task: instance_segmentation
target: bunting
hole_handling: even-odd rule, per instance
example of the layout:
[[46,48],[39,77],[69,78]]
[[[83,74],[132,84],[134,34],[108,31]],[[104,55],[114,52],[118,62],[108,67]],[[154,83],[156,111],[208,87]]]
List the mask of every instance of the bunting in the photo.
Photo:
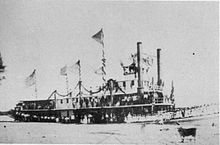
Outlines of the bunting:
[[102,50],[102,64],[101,71],[103,72],[100,73],[96,72],[96,75],[97,73],[102,75],[102,78],[105,83],[106,81],[105,77],[106,73],[105,69],[106,65],[106,61],[104,49],[104,36],[103,29],[101,29],[101,30],[92,36],[92,38],[101,44],[102,44],[103,49]]
[[172,80],[171,87],[171,95],[175,94],[174,93],[174,87],[173,82]]
[[172,80],[171,87],[171,94],[170,95],[171,103],[174,103],[175,99],[174,98],[174,87],[173,82]]
[[105,70],[106,65],[105,62],[106,64],[105,53],[103,49],[102,52],[102,70],[104,75],[106,75],[106,71]]
[[[145,64],[147,66],[152,66],[153,64],[153,57],[150,55],[143,53],[142,54],[142,60],[141,60],[143,64]],[[131,56],[132,57],[128,58],[133,60],[133,62],[137,62],[137,54],[135,53],[136,54],[131,54]]]

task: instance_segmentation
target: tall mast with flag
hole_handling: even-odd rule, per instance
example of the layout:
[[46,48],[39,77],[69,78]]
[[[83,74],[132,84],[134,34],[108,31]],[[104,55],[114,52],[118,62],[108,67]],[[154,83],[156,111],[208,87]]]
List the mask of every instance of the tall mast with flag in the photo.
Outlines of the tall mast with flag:
[[[81,69],[80,60],[78,60],[78,61],[69,67],[69,70],[75,74],[77,73],[78,74],[79,78],[79,80],[76,87],[79,86],[79,93],[78,94],[81,98],[82,90],[82,86],[81,73]],[[77,72],[76,71],[77,69]]]
[[37,87],[36,78],[36,69],[34,69],[34,71],[25,79],[25,83],[26,87],[29,87],[35,85],[35,95],[37,99],[37,93],[38,95],[37,91]]
[[78,83],[79,87],[79,95],[81,98],[82,92],[82,86],[81,73],[81,68],[80,61],[79,59],[76,63],[77,68],[78,66],[79,74],[79,79]]
[[102,68],[101,66],[102,74],[102,78],[105,84],[106,81],[106,77],[105,79],[106,76],[106,72],[105,70],[106,64],[105,63],[106,61],[104,49],[104,36],[103,29],[101,29],[101,30],[92,36],[92,38],[102,45]]
[[174,102],[174,86],[173,81],[172,79],[171,86],[171,91],[170,98],[173,104]]

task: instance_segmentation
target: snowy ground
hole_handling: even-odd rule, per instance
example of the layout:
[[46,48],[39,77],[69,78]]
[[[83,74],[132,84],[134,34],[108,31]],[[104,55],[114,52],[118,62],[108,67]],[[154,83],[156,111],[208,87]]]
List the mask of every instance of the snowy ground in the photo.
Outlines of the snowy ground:
[[[197,132],[196,141],[190,139],[190,137],[186,139],[184,143],[179,142],[181,141],[177,128],[180,126],[174,125],[153,125],[140,123],[122,124],[107,124],[83,125],[71,124],[49,123],[26,123],[6,122],[0,122],[0,143],[11,143],[26,144],[33,143],[38,144],[42,143],[49,144],[58,144],[62,143],[67,144],[128,144],[144,144],[167,145],[174,144],[187,145],[191,144],[202,145],[219,145],[219,114],[207,117],[204,119],[188,122],[181,122],[181,126],[185,127],[192,126],[197,128]],[[4,119],[0,119],[1,121]]]

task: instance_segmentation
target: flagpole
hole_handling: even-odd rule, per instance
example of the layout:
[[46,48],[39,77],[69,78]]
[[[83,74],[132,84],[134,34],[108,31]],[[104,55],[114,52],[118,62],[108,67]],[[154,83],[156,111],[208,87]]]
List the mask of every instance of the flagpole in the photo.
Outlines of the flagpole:
[[105,56],[104,48],[104,44],[103,39],[104,41],[104,36],[103,29],[102,29],[94,35],[91,37],[94,39],[102,45],[102,69],[103,73],[102,74],[102,78],[105,84],[106,82],[105,76],[106,78],[105,65],[106,65],[105,62],[106,61]]
[[102,55],[102,64],[103,68],[102,72],[103,70],[102,77],[103,80],[105,84],[106,82],[106,78],[105,77],[106,73],[105,69],[106,65],[105,63],[106,59],[105,58],[104,46],[103,44]]
[[38,98],[37,85],[36,73],[36,69],[35,71],[34,79],[35,81],[35,97]]
[[82,86],[81,75],[81,69],[80,60],[78,61],[79,71],[79,96],[81,97],[82,90]]
[[66,85],[67,95],[69,92],[68,79],[68,74],[65,75],[66,81]]

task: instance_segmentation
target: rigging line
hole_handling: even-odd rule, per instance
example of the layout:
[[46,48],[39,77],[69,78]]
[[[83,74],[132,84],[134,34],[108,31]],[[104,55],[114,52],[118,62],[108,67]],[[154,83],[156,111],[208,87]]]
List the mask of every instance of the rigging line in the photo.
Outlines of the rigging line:
[[72,91],[65,95],[60,94],[56,91],[55,93],[60,96],[64,97],[69,96],[72,92]]
[[[94,69],[95,65],[94,67],[88,64],[87,64],[89,66],[90,70],[94,71],[93,72],[97,69]],[[87,72],[88,74],[88,71]]]
[[117,86],[119,90],[125,94],[126,95],[127,95],[122,89],[120,86]]
[[99,144],[103,142],[110,137],[112,136],[110,135],[101,140],[96,143],[97,144]]
[[102,89],[98,88],[100,89],[94,92],[92,91],[90,91],[87,89],[82,85],[82,86],[85,90],[86,91],[92,94],[94,94],[98,93],[102,91]]
[[[79,97],[80,93],[76,93],[78,94],[74,97],[77,98],[78,95]],[[86,95],[91,95],[89,94],[82,93],[81,95],[83,94]],[[81,96],[82,97],[80,98],[85,98],[83,97]]]
[[82,85],[81,85],[85,91],[89,92],[91,92],[87,89]]
[[119,143],[120,141],[120,144],[125,144],[115,136],[114,137]]
[[[103,72],[106,76],[106,70],[105,72],[106,63],[105,65],[106,60],[104,57],[102,60]],[[90,65],[88,65],[89,69],[91,70],[94,75],[96,73],[94,73],[96,69],[93,69],[95,68]],[[88,75],[90,72],[91,71],[85,71],[84,76]],[[103,77],[102,78],[103,80],[104,78],[106,82],[105,76]]]
[[[96,69],[93,68],[96,66],[92,67],[91,65],[87,64],[88,67],[87,70],[89,69],[90,70],[94,73]],[[83,72],[83,74],[84,76],[90,73],[90,71],[87,71]]]
[[142,52],[141,54],[146,55],[152,57],[157,57],[154,55],[152,55],[145,53]]
[[80,93],[77,93],[76,97],[80,95]]
[[73,89],[77,89],[77,88],[79,84],[79,82],[78,82],[75,88]]
[[[147,54],[147,56],[156,58],[157,56],[146,53],[144,53],[142,52],[141,54],[146,56]],[[137,53],[133,54],[136,56],[133,57],[136,58],[137,56],[135,54]],[[130,55],[129,59],[133,59]]]
[[51,97],[56,91],[55,89],[48,98],[47,100],[49,100]]
[[68,75],[66,73],[65,79],[66,77],[66,85],[67,95],[69,92],[69,84],[67,83],[69,83],[68,79]]

